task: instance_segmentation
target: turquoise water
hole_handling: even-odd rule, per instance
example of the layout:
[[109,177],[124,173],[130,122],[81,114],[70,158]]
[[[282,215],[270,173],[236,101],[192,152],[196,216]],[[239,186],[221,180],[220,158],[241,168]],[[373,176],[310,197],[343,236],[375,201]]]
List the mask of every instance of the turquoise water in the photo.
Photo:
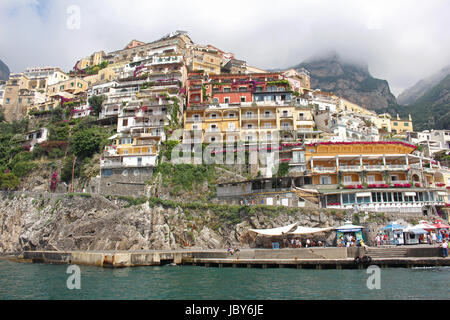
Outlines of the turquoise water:
[[450,267],[407,269],[399,268],[381,269],[381,290],[369,290],[365,284],[370,275],[364,270],[255,269],[237,268],[210,268],[190,266],[171,266],[112,269],[85,266],[81,266],[81,290],[68,290],[66,283],[70,274],[66,273],[68,265],[31,264],[0,260],[0,299],[44,299],[48,300],[59,299],[138,299],[161,300],[272,300],[327,299],[450,299],[449,287],[450,281]]

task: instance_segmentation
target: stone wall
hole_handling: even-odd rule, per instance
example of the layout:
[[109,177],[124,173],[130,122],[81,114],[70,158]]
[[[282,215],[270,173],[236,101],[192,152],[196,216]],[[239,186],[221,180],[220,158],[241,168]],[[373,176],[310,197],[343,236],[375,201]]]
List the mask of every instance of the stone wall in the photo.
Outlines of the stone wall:
[[146,182],[152,179],[153,175],[153,167],[132,167],[130,168],[120,168],[102,169],[100,181],[98,184],[98,193],[105,195],[116,195],[137,196],[141,196],[145,194],[145,188]]

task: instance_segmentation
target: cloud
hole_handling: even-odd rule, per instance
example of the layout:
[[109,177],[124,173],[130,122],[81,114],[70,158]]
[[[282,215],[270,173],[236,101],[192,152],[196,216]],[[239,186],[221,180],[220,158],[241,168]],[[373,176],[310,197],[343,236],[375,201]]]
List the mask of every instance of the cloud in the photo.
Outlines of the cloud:
[[[0,58],[7,63],[14,72],[19,72],[31,66],[55,65],[67,70],[71,69],[77,60],[98,50],[113,51],[124,47],[130,40],[153,41],[174,30],[187,30],[195,43],[212,44],[224,50],[234,52],[238,58],[247,60],[249,64],[263,68],[283,68],[295,65],[316,53],[334,50],[346,59],[367,62],[373,76],[388,80],[395,94],[436,71],[449,63],[450,44],[447,40],[449,2],[444,0],[418,1],[343,1],[291,0],[271,2],[250,0],[246,1],[230,0],[226,2],[193,0],[189,1],[172,0],[168,2],[140,0],[2,0],[0,4]],[[67,29],[67,21],[71,16],[66,10],[71,6],[78,6],[80,10],[80,29]]]

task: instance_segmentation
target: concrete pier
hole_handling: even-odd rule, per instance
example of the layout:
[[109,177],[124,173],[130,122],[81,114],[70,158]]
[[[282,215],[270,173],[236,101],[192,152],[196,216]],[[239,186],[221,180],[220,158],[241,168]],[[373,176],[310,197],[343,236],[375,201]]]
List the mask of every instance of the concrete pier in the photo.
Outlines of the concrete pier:
[[383,250],[377,249],[378,256],[372,259],[371,264],[354,262],[355,257],[364,255],[362,248],[356,248],[308,248],[271,250],[273,249],[243,249],[234,255],[229,255],[226,250],[162,250],[129,252],[123,251],[113,252],[57,251],[25,251],[21,258],[36,263],[71,264],[88,265],[113,268],[143,266],[158,266],[173,263],[180,265],[190,265],[212,267],[274,268],[323,269],[356,269],[365,268],[371,265],[377,265],[381,267],[405,267],[403,268],[438,266],[450,266],[450,258],[440,258],[440,248],[411,248],[404,252],[404,256],[394,257],[390,255],[382,257]]

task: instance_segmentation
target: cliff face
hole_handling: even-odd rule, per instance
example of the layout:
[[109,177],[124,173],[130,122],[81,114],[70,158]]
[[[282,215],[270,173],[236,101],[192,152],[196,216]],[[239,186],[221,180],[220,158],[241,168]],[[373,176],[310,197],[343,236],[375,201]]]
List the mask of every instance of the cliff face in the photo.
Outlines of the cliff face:
[[437,84],[428,90],[418,99],[406,106],[399,106],[395,108],[395,112],[405,117],[409,114],[411,114],[413,119],[414,131],[421,131],[427,129],[446,129],[450,128],[450,73]]
[[9,79],[10,71],[7,65],[0,60],[0,80],[7,80]]
[[417,100],[423,96],[430,90],[441,82],[446,76],[450,74],[450,65],[443,68],[437,73],[427,78],[423,79],[418,82],[413,86],[407,89],[398,96],[397,101],[401,105],[408,105],[412,104]]
[[182,209],[178,206],[168,207],[157,205],[151,207],[148,201],[144,204],[126,208],[119,202],[115,203],[100,196],[85,197],[49,194],[25,193],[8,194],[2,193],[0,197],[0,253],[16,253],[25,250],[131,250],[176,249],[184,247],[187,243],[202,248],[225,248],[230,245],[246,247],[255,245],[248,232],[248,228],[269,228],[282,226],[297,222],[310,227],[341,225],[345,219],[351,219],[351,215],[337,214],[316,210],[297,209],[295,214],[288,207],[266,212],[262,209],[257,209],[253,212],[237,216],[225,221],[230,213],[227,209],[219,213],[206,208],[190,209]]
[[349,100],[369,109],[375,110],[385,108],[396,103],[395,97],[391,92],[387,81],[372,77],[367,66],[353,64],[344,62],[337,54],[333,53],[325,57],[309,59],[292,68],[298,69],[305,68],[311,73],[311,87],[315,89],[319,88],[325,91],[332,92]]

